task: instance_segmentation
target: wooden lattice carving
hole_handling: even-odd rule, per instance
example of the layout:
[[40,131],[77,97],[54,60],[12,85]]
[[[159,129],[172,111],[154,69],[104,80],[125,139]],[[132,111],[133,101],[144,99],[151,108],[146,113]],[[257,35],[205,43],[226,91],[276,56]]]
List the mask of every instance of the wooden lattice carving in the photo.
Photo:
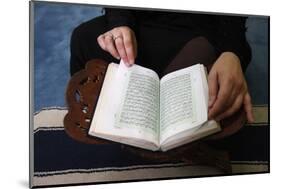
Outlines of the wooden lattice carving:
[[107,141],[93,137],[88,135],[88,131],[90,124],[103,82],[107,68],[108,63],[102,60],[96,59],[90,61],[86,64],[85,69],[82,70],[73,75],[71,79],[68,84],[66,92],[66,100],[69,110],[67,114],[64,119],[64,124],[65,130],[69,136],[76,140],[86,143],[93,144],[100,144],[107,143]]

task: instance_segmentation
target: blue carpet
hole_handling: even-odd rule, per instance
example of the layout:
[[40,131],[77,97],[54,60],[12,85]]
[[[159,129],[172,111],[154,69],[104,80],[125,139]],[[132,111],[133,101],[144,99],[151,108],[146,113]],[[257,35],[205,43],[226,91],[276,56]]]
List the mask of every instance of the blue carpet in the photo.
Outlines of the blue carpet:
[[[64,95],[67,82],[69,79],[69,59],[70,55],[69,48],[70,36],[73,29],[81,23],[93,18],[101,14],[101,9],[94,6],[78,5],[35,2],[35,32],[34,30],[35,38],[35,91],[35,111],[38,111],[44,107],[57,106],[65,106]],[[254,104],[268,104],[268,37],[268,19],[263,17],[250,17],[247,22],[248,29],[247,33],[247,37],[252,49],[253,55],[252,61],[246,73],[246,78],[248,82],[249,88],[252,95],[252,100]]]
[[[34,159],[34,164],[35,172],[75,169],[103,168],[106,167],[120,167],[136,165],[151,165],[159,164],[159,160],[147,159],[140,156],[126,149],[122,148],[120,144],[97,145],[81,143],[71,139],[64,131],[40,131],[34,134],[34,149],[35,154]],[[269,142],[268,134],[269,130],[268,126],[248,126],[243,128],[240,132],[226,139],[222,142],[209,142],[209,145],[218,149],[230,151],[231,161],[268,161],[269,157],[268,140]],[[166,163],[181,162],[181,160],[166,160],[166,162],[161,161],[161,164]]]
[[34,10],[35,12],[35,44],[34,55],[35,67],[34,65],[35,72],[34,81],[35,89],[34,93],[35,97],[35,110],[36,112],[44,107],[55,106],[65,106],[65,98],[64,96],[67,82],[70,78],[69,69],[70,49],[69,51],[71,33],[74,28],[83,22],[102,14],[101,13],[102,9],[92,6],[88,6],[65,4],[35,2]]

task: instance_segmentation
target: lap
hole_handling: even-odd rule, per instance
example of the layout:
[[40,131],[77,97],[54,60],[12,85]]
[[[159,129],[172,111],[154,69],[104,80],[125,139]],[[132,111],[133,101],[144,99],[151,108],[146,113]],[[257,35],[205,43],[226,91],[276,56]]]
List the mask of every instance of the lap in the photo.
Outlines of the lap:
[[[215,50],[211,43],[204,37],[191,33],[187,33],[159,28],[152,26],[141,25],[136,32],[136,35],[138,43],[138,53],[136,63],[154,70],[158,73],[160,77],[167,73],[199,63],[206,65],[212,65],[216,58]],[[71,42],[71,72],[72,74],[84,68],[86,62],[92,59],[97,58],[103,59],[108,62],[119,62],[109,54],[100,48],[97,42],[97,37],[101,34],[107,31],[107,26],[105,17],[101,16],[84,23],[77,27],[73,32]],[[223,127],[228,128],[235,128],[239,129],[241,127],[241,123],[230,121],[230,123],[222,123]],[[230,131],[224,132],[228,134],[234,132],[235,129]],[[240,120],[239,118],[234,120]]]

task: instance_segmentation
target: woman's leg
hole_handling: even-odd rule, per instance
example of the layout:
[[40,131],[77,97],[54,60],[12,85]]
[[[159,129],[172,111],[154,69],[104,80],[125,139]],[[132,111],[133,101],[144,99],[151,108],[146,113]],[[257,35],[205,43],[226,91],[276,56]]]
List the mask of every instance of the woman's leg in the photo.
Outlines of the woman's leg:
[[97,37],[101,34],[105,32],[106,32],[107,28],[106,24],[106,20],[104,16],[100,16],[93,19],[87,22],[83,23],[74,29],[74,30],[71,37],[71,45],[70,50],[71,48],[70,69],[71,75],[72,75],[85,67],[86,62],[92,59],[93,59],[97,58],[102,59],[108,62],[117,62],[119,61],[115,59],[108,53],[101,49],[97,42]]
[[172,60],[186,43],[197,36],[197,33],[193,31],[189,31],[181,29],[177,29],[166,27],[162,27],[158,25],[154,25],[150,22],[148,23],[142,22],[137,25],[135,33],[137,40],[137,47],[138,51],[137,56],[136,63],[140,65],[153,70],[161,76],[163,71]]
[[217,57],[216,58],[214,47],[210,44],[206,38],[202,37],[196,37],[185,44],[185,45],[179,52],[171,62],[163,71],[163,75],[167,74],[174,71],[194,65],[200,63],[200,64],[204,64],[207,68],[210,68],[212,64],[213,64]]

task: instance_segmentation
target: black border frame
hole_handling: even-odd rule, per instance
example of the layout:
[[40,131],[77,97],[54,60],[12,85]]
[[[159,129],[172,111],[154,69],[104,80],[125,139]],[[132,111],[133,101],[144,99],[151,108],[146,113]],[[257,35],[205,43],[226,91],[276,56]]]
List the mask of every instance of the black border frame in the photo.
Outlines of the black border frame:
[[[80,3],[60,2],[50,1],[30,0],[29,3],[29,130],[29,182],[29,188],[38,188],[59,187],[74,186],[97,185],[104,184],[125,183],[151,181],[176,180],[192,178],[205,178],[218,177],[231,176],[248,175],[252,175],[270,173],[270,164],[271,166],[270,159],[270,15],[241,14],[232,13],[214,12],[196,11],[186,10],[166,9],[156,8],[132,7],[123,6],[107,5],[96,4]],[[31,53],[33,50],[30,42],[34,42],[31,38],[31,29],[32,28],[31,24],[35,24],[32,22],[31,7],[33,2],[37,2],[51,4],[66,4],[73,5],[92,6],[99,7],[120,8],[146,10],[160,11],[175,12],[189,13],[200,14],[210,14],[223,15],[236,16],[259,17],[266,17],[268,20],[268,80],[268,131],[269,129],[268,136],[268,171],[262,172],[241,173],[223,174],[212,175],[202,176],[194,176],[172,177],[163,178],[141,179],[137,179],[117,181],[90,182],[86,183],[77,183],[61,184],[38,186],[32,186],[31,179],[34,175],[31,175],[31,164],[35,162],[31,162],[31,137],[33,137],[33,133],[31,133],[31,128],[33,125],[31,120],[33,108],[34,103],[33,102],[34,98],[33,93],[34,88],[31,88],[31,82],[33,82],[31,72],[31,59],[32,61]]]

